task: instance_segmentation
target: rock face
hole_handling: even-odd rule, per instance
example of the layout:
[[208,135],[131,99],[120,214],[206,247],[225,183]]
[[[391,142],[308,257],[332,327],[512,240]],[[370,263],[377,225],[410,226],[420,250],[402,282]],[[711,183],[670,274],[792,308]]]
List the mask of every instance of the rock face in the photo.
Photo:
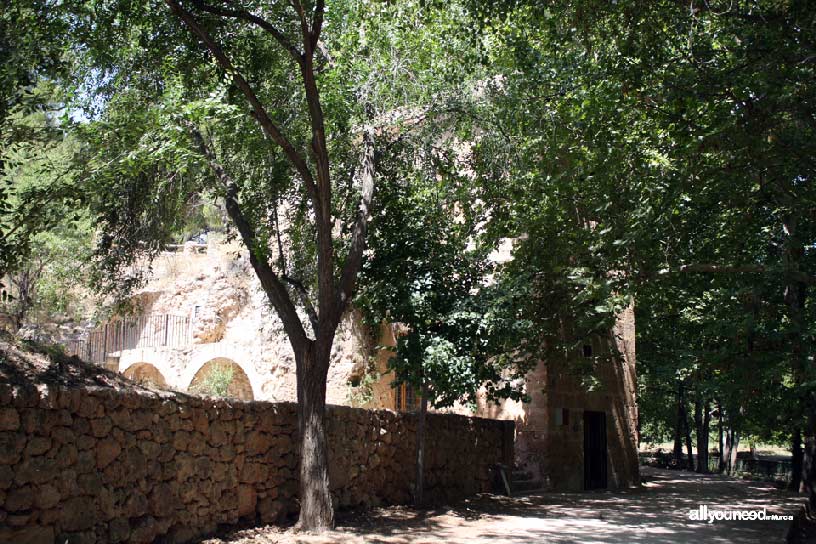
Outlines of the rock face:
[[[279,321],[248,262],[246,251],[236,244],[222,244],[211,242],[206,254],[166,253],[157,258],[150,282],[133,299],[142,314],[179,316],[189,319],[189,344],[157,349],[140,347],[121,351],[113,368],[133,377],[149,374],[153,383],[184,391],[188,390],[197,372],[215,358],[227,359],[237,366],[248,387],[248,394],[241,396],[245,400],[292,401],[296,399],[295,361],[291,347]],[[327,400],[334,404],[347,404],[350,396],[349,380],[356,369],[366,364],[372,348],[362,327],[360,316],[349,311],[338,330],[331,356],[332,360],[327,383]]]
[[[76,542],[186,542],[215,531],[216,527],[245,521],[272,523],[297,510],[298,468],[295,404],[200,399],[183,395],[93,387],[13,387],[4,384],[0,386],[3,425],[0,434],[0,542],[31,543]],[[414,468],[415,415],[333,406],[328,409],[331,491],[338,507],[410,502]],[[489,466],[512,459],[513,423],[452,415],[432,414],[428,415],[427,496],[434,501],[450,500],[490,489]]]

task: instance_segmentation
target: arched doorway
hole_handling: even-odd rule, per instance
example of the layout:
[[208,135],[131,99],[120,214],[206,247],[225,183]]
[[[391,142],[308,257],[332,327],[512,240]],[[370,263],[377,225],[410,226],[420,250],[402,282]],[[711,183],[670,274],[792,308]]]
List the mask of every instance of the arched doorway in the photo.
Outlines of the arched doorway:
[[149,363],[142,362],[131,365],[123,372],[124,376],[140,384],[150,385],[162,388],[166,388],[167,384],[165,379],[161,372],[153,365]]
[[248,377],[241,367],[230,359],[223,357],[217,357],[203,364],[194,376],[188,389],[189,392],[209,396],[234,398],[242,400],[254,400],[252,388]]

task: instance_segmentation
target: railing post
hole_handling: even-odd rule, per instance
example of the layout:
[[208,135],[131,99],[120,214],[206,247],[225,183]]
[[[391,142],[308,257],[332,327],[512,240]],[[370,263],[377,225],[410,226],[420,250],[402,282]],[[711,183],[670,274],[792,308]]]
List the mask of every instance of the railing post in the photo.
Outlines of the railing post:
[[166,313],[165,317],[164,330],[164,346],[168,346],[169,321],[170,315]]
[[101,361],[104,362],[107,355],[108,337],[108,322],[104,326],[104,335],[102,345]]

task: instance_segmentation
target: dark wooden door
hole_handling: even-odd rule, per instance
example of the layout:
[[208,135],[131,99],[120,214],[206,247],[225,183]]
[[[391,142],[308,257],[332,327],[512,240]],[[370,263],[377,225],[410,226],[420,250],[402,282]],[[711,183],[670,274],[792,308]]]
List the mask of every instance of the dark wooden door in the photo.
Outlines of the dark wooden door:
[[607,451],[606,428],[606,418],[604,412],[584,411],[584,488],[588,490],[607,487]]

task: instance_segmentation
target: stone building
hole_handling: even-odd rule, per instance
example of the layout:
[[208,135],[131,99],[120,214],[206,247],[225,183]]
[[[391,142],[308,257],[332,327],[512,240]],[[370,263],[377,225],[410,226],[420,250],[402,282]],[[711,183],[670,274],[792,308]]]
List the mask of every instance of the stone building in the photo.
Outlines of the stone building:
[[[240,249],[211,242],[206,253],[165,253],[155,264],[153,278],[136,299],[142,313],[160,318],[141,322],[132,342],[103,350],[107,366],[135,379],[148,381],[172,389],[207,393],[208,384],[225,372],[230,380],[228,395],[247,400],[290,401],[296,400],[294,356],[280,324],[266,302],[266,298]],[[506,401],[499,405],[480,402],[475,412],[462,406],[452,410],[459,413],[516,422],[515,465],[531,474],[541,487],[564,490],[635,486],[639,481],[636,436],[635,324],[633,308],[626,309],[605,337],[596,337],[578,353],[564,354],[540,362],[527,376],[526,387],[531,403]],[[391,352],[373,347],[395,345],[395,326],[382,325],[379,331],[366,331],[359,316],[352,312],[345,318],[336,336],[327,388],[327,400],[330,404],[412,411],[418,402],[410,388],[392,386],[394,377],[387,369]],[[591,392],[582,386],[571,370],[577,357],[594,366],[597,383]],[[169,318],[160,316],[174,316],[187,324],[179,339],[173,340],[162,326]],[[158,336],[160,341],[146,341]]]
[[[464,408],[453,409],[459,413],[494,419],[508,419],[516,422],[515,456],[517,468],[530,472],[543,488],[559,490],[575,490],[628,487],[639,484],[637,445],[637,420],[634,310],[630,306],[618,317],[615,325],[606,337],[596,337],[582,346],[580,352],[540,362],[527,376],[525,386],[532,402],[526,403],[508,400],[498,404],[479,402],[475,412]],[[371,398],[366,407],[405,410],[416,409],[418,401],[408,387],[392,387],[394,376],[389,372],[387,363],[390,352],[377,353],[376,366],[380,377],[372,386]],[[580,357],[593,366],[597,382],[592,391],[587,390],[573,371],[575,359]],[[379,345],[389,346],[397,345],[393,327],[382,325],[380,331]]]

